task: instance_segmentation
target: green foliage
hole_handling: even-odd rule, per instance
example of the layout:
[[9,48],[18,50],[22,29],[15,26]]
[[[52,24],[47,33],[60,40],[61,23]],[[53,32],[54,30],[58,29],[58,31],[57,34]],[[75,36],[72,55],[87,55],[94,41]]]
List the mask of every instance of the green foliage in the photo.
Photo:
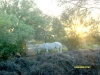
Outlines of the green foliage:
[[0,17],[0,34],[1,32],[0,39],[3,43],[4,42],[12,44],[16,44],[16,41],[19,41],[23,39],[26,39],[33,36],[34,35],[34,31],[32,27],[23,23],[24,22],[19,22],[18,18],[17,17],[8,15],[4,13],[4,15],[3,13]]
[[[78,50],[79,48],[81,46],[80,41],[82,40],[78,36],[64,37],[60,40],[62,42],[62,44],[64,44],[68,48],[68,50]],[[67,50],[67,49],[66,49]]]
[[71,38],[67,38],[66,44],[68,48],[68,50],[77,50],[78,49],[80,44],[79,45],[80,40],[79,39],[74,37],[69,37]]
[[[90,14],[87,9],[81,9],[81,6],[84,6],[85,1],[78,1],[78,5],[72,8],[68,8],[68,10],[65,10],[65,11],[60,19],[54,17],[52,18],[46,15],[42,14],[42,13],[36,6],[33,0],[11,0],[7,1],[0,1],[0,37],[0,57],[9,57],[11,52],[17,52],[17,51],[23,54],[22,52],[25,52],[22,50],[26,48],[26,42],[29,40],[35,40],[37,44],[37,41],[47,42],[51,42],[58,41],[64,44],[68,47],[69,50],[74,50],[79,48],[82,43],[82,39],[81,36],[85,33],[79,34],[81,33],[77,32],[77,28],[78,26],[82,26],[85,27],[85,28],[90,26],[91,27],[89,32],[87,33],[86,31],[87,38],[84,39],[90,43],[96,43],[100,41],[99,36],[100,38],[99,27],[100,21],[98,21],[92,18],[89,18],[90,21],[88,21],[88,15]],[[90,39],[91,37],[93,39]],[[89,39],[87,39],[88,37]],[[6,56],[3,56],[4,55]]]
[[[25,41],[26,41],[33,38],[34,34],[34,29],[30,24],[25,22],[25,20],[23,20],[23,17],[28,16],[24,13],[23,12],[25,12],[24,7],[22,12],[22,10],[23,9],[19,9],[18,4],[19,1],[15,1],[11,0],[16,4],[14,4],[11,6],[8,2],[4,1],[0,1],[1,5],[2,4],[0,8],[2,11],[0,11],[0,57],[5,59],[9,57],[12,52],[16,52],[15,53],[19,51],[22,52],[19,50],[23,50],[23,43],[25,43]],[[26,14],[28,12],[27,10]],[[12,10],[13,9],[15,10]]]
[[50,34],[51,36],[50,32],[51,33],[49,30],[49,29],[51,26],[49,23],[51,22],[51,18],[46,16],[42,17],[39,19],[39,23],[38,21],[37,24],[34,25],[35,31],[35,36],[34,36],[36,40],[38,40],[46,42],[48,39],[47,39]]
[[[100,27],[99,26],[100,22],[97,18],[97,20],[90,16],[90,12],[86,9],[81,9],[83,10],[78,9],[72,12],[74,13],[70,15],[67,14],[69,13],[63,13],[62,16],[61,20],[63,24],[64,26],[65,24],[65,28],[66,34],[62,41],[65,45],[66,44],[69,50],[71,49],[71,50],[73,49],[82,48],[82,45],[85,44],[98,44],[100,39],[99,40],[100,35],[99,37],[100,34],[99,33]],[[63,18],[63,17],[67,17],[68,18]]]
[[65,36],[64,26],[65,27],[63,24],[62,25],[59,19],[55,18],[54,17],[52,24],[52,31],[53,35],[55,35],[57,39],[57,37],[61,37]]
[[11,54],[11,53],[15,53],[18,52],[18,49],[16,45],[13,45],[6,42],[5,43],[1,41],[0,46],[0,59],[4,59],[4,60],[8,59]]
[[[24,53],[23,49],[26,49],[26,42],[31,39],[40,40],[44,40],[45,38],[45,36],[44,36],[46,32],[46,27],[50,20],[50,17],[49,17],[42,15],[41,11],[37,8],[36,7],[33,0],[12,0],[8,1],[0,1],[1,6],[0,7],[0,34],[1,34],[0,37],[0,47],[2,47],[1,49],[1,53],[0,57],[2,57],[6,52],[7,50],[8,55],[4,57],[9,57],[11,52],[21,52],[22,55]],[[4,42],[6,45],[8,46],[4,46]],[[6,50],[4,49],[7,48]]]

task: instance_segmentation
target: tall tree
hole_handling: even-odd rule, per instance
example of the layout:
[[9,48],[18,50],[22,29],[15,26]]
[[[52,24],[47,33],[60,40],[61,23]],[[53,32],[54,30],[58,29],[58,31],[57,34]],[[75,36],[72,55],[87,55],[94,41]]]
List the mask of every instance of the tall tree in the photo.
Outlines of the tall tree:
[[[63,25],[65,25],[66,34],[66,38],[64,38],[64,41],[68,47],[75,49],[76,48],[72,48],[76,46],[77,48],[80,44],[82,40],[82,36],[85,35],[83,36],[87,35],[88,36],[84,38],[88,40],[85,40],[89,42],[87,43],[94,43],[93,40],[94,42],[94,37],[93,39],[92,35],[99,40],[99,38],[98,38],[100,34],[99,32],[100,27],[98,27],[100,23],[99,21],[94,19],[94,18],[90,16],[92,8],[93,9],[97,9],[99,8],[94,6],[90,6],[89,4],[89,0],[57,0],[59,1],[61,6],[64,5],[65,5],[65,9],[61,17],[61,21]],[[98,6],[99,3],[97,3],[97,6]],[[96,3],[96,1],[93,2]],[[71,46],[71,47],[69,46],[70,44]],[[82,32],[80,31],[83,30]],[[89,30],[88,32],[86,31]],[[92,39],[87,39],[90,38]]]
[[[7,0],[3,1],[0,1],[0,11],[1,9],[0,14],[0,41],[1,55],[7,51],[12,50],[9,52],[7,52],[9,56],[9,53],[14,51],[15,52],[19,50],[20,51],[24,49],[22,48],[25,48],[26,41],[35,37],[37,38],[38,37],[36,34],[38,31],[40,35],[40,32],[43,30],[44,32],[44,28],[47,22],[47,21],[44,20],[47,18],[44,18],[44,15],[42,15],[41,11],[35,7],[35,5],[33,1],[31,0],[12,0],[6,1]],[[39,30],[40,26],[42,30]],[[38,36],[40,37],[41,37],[41,35]]]

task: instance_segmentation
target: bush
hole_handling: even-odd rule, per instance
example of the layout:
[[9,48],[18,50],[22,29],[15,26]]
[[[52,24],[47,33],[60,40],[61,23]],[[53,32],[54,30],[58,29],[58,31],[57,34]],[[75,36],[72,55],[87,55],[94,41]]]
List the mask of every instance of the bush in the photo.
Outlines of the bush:
[[0,71],[0,75],[20,75],[15,72],[10,72],[4,71]]
[[13,54],[17,54],[15,53],[19,51],[16,45],[11,44],[7,43],[2,43],[1,41],[0,45],[1,43],[0,48],[0,59],[7,60],[11,55],[11,54],[15,55]]
[[63,69],[56,64],[48,63],[43,63],[40,67],[40,69],[41,73],[40,71],[41,75],[62,75],[63,71]]
[[42,75],[40,74],[40,70],[39,66],[32,65],[34,66],[30,67],[30,74],[33,75]]
[[[4,61],[0,62],[0,71],[4,71],[11,72],[13,73],[14,72],[18,74],[21,74],[21,70],[20,66],[14,63],[15,62],[7,61]],[[4,72],[2,72],[2,73],[3,73]]]
[[4,48],[0,51],[1,59],[5,59],[4,60],[8,59],[10,55],[10,51],[9,48],[5,47],[7,48]]
[[[12,59],[0,62],[0,75],[74,75],[78,74],[82,75],[84,73],[94,73],[95,75],[99,75],[96,73],[99,73],[100,67],[99,68],[100,64],[99,65],[100,61],[100,50],[87,50],[89,51],[83,50],[85,51],[69,51],[65,53],[59,54],[52,54],[44,55],[40,55],[29,57],[24,57],[18,58],[11,60]],[[87,65],[85,66],[90,66],[90,68],[88,69],[77,69],[73,67],[78,65],[81,66]]]
[[28,62],[24,59],[20,58],[19,60],[19,58],[15,60],[15,63],[19,65],[20,65],[21,68],[27,68],[28,70]]
[[74,37],[73,35],[73,37],[69,37],[62,39],[62,43],[66,46],[67,46],[68,50],[75,50],[79,49],[80,45],[80,40],[78,36]]

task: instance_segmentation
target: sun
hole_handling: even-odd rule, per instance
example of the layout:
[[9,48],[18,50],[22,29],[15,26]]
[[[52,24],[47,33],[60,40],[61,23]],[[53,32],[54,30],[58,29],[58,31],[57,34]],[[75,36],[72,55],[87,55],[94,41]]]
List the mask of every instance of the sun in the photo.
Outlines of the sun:
[[83,31],[83,26],[78,26],[77,28],[76,26],[76,30],[78,33],[82,33]]
[[55,0],[35,0],[35,2],[37,5],[37,6],[43,13],[48,15],[57,17],[60,16],[63,10],[62,8],[57,6],[57,1]]
[[91,26],[85,27],[81,25],[79,26],[77,26],[76,29],[76,33],[80,35],[82,37],[88,36],[87,35],[90,31]]
[[89,32],[89,31],[91,27],[91,26],[86,27],[82,26],[78,26],[76,29],[76,31],[80,33],[85,32]]

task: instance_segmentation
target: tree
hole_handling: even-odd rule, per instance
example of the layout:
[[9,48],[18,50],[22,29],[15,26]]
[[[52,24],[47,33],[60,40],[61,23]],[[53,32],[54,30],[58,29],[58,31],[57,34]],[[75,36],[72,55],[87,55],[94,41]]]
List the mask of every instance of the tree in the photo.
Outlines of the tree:
[[60,41],[65,35],[64,27],[65,27],[62,23],[61,25],[61,21],[59,19],[55,18],[53,18],[52,25],[52,35],[54,35],[55,42],[56,41]]
[[[34,38],[34,36],[38,37],[35,34],[37,29],[39,28],[39,25],[41,25],[45,24],[45,21],[40,10],[36,9],[35,6],[31,0],[10,0],[9,2],[5,0],[6,1],[0,1],[1,6],[0,7],[0,33],[1,34],[0,37],[0,46],[1,50],[0,53],[1,57],[6,58],[8,58],[9,57],[11,52],[23,51],[24,48],[25,50],[26,45],[25,47],[26,41],[27,41],[33,38]],[[6,54],[7,52],[7,56],[2,56],[5,55],[6,55],[5,52]]]
[[[96,38],[96,35],[99,40],[99,34],[100,36],[99,29],[100,29],[98,25],[99,25],[100,22],[96,20],[92,17],[90,16],[91,12],[90,10],[93,8],[97,8],[95,7],[86,7],[87,4],[88,6],[88,0],[75,0],[77,1],[71,0],[62,0],[62,1],[60,0],[60,5],[64,4],[68,6],[64,8],[66,9],[65,10],[62,15],[61,20],[62,24],[65,25],[66,35],[66,37],[64,37],[63,42],[65,42],[65,43],[69,49],[72,49],[70,50],[77,48],[81,47],[79,46],[82,45],[84,39],[86,40],[84,41],[89,41],[85,43],[87,43],[91,44],[91,43],[93,44]],[[92,35],[95,37],[94,39],[92,36]],[[83,38],[83,36],[84,36],[86,37]],[[67,5],[68,3],[69,5],[69,6]],[[80,29],[81,29],[81,30],[77,30]],[[71,5],[73,6],[70,6]],[[82,30],[83,29],[83,32]]]

